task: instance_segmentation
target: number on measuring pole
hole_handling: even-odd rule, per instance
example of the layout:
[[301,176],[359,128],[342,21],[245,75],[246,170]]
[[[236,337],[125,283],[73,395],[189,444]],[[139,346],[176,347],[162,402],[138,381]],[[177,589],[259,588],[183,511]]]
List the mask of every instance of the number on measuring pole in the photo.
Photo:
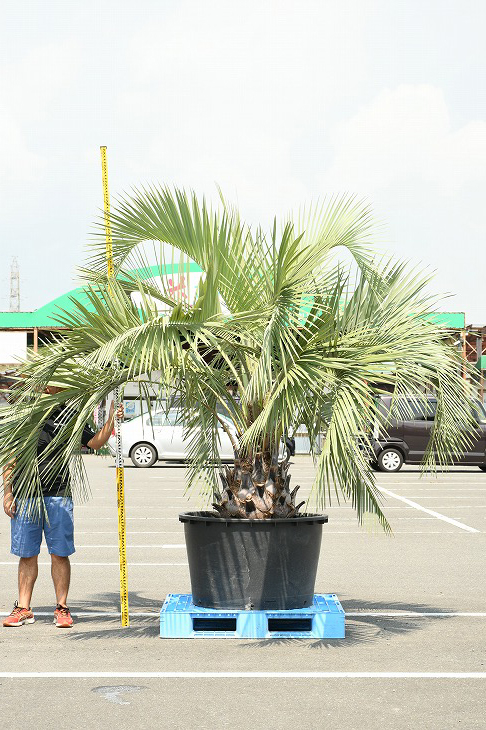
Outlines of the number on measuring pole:
[[[118,386],[114,391],[114,410],[116,453],[115,458],[118,517],[119,558],[120,572],[120,601],[122,626],[129,626],[128,590],[127,581],[126,543],[126,528],[124,486],[124,468],[120,421],[117,413],[120,402],[120,394]],[[111,228],[109,214],[110,210],[109,199],[106,147],[102,146],[101,151],[105,228],[107,269],[108,279],[114,279],[114,271]]]

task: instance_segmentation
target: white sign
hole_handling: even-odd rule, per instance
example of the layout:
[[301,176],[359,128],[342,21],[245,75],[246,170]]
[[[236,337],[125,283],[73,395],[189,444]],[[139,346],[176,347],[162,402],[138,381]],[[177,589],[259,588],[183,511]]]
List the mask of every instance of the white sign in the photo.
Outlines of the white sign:
[[[155,288],[160,290],[161,294],[187,305],[192,305],[196,299],[198,286],[201,278],[202,272],[183,272],[172,274],[166,274],[162,277],[160,276],[150,277],[146,283]],[[154,297],[153,300],[157,308],[157,312],[169,312],[167,305]],[[135,291],[131,296],[133,303],[137,306],[141,307],[143,299],[142,295]]]
[[24,331],[10,331],[0,330],[0,364],[13,364],[17,362],[19,358],[25,359],[27,354],[27,333]]

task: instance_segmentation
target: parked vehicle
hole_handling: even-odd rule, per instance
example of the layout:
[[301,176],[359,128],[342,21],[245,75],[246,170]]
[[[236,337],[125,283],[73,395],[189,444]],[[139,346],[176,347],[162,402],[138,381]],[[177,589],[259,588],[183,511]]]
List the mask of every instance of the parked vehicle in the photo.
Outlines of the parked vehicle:
[[[123,454],[124,458],[130,458],[136,467],[144,468],[152,466],[159,460],[183,460],[187,458],[187,444],[183,438],[183,425],[180,412],[176,409],[171,409],[167,412],[163,410],[155,410],[151,414],[145,413],[121,424]],[[233,448],[229,437],[221,425],[219,431],[220,443],[219,454],[222,461],[233,461],[234,457]],[[288,459],[295,454],[295,439],[287,436],[285,440],[285,448],[281,447],[280,458],[286,457]],[[234,425],[228,417],[220,416],[227,424],[232,433],[236,436]],[[115,454],[116,444],[114,434],[108,441],[109,449]]]
[[[151,414],[145,413],[121,425],[123,456],[131,459],[134,465],[141,468],[151,467],[158,460],[183,460],[187,458],[188,452],[188,444],[183,438],[183,425],[180,412],[176,409],[170,409],[168,412],[164,410],[154,410]],[[218,430],[220,439],[219,454],[222,461],[231,461],[235,458],[230,438],[221,426]],[[232,432],[236,435],[234,426],[230,419],[221,416]],[[108,441],[109,448],[115,453],[115,438],[113,434]]]
[[[388,472],[398,472],[404,463],[413,464],[419,464],[423,459],[431,434],[437,407],[437,400],[432,396],[411,396],[401,397],[402,404],[400,408],[401,418],[397,419],[392,419],[384,432],[376,424],[373,436],[373,444],[374,458],[371,465],[377,470]],[[486,472],[486,412],[483,405],[478,400],[475,404],[474,415],[477,425],[474,442],[469,451],[465,453],[458,459],[450,462],[451,464],[476,465]],[[384,415],[391,410],[392,395],[380,397],[379,408]]]

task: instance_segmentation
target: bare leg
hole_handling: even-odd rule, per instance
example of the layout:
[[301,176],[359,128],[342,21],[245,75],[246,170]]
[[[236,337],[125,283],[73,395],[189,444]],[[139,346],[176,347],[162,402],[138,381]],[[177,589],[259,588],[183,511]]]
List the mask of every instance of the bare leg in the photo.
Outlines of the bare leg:
[[71,567],[69,557],[59,556],[51,554],[51,573],[55,589],[57,603],[63,606],[67,606],[67,597],[70,584]]
[[38,556],[34,556],[32,557],[19,559],[18,574],[19,602],[20,607],[30,608],[33,589],[38,573]]

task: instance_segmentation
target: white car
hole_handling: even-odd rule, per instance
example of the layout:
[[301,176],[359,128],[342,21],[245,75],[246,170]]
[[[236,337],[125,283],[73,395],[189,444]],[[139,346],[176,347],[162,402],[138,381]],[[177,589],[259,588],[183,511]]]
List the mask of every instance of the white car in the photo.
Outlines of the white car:
[[[169,412],[158,410],[152,411],[151,415],[145,413],[121,425],[122,447],[124,458],[130,458],[135,466],[143,468],[150,467],[158,460],[185,460],[188,455],[188,445],[183,438],[183,426],[180,420],[180,412],[172,408]],[[234,454],[230,438],[221,426],[218,431],[220,441],[219,448],[220,460],[227,461],[233,460]],[[221,416],[232,433],[236,436],[235,428],[231,420],[225,417]],[[116,443],[114,434],[107,443],[111,451],[115,453]]]

